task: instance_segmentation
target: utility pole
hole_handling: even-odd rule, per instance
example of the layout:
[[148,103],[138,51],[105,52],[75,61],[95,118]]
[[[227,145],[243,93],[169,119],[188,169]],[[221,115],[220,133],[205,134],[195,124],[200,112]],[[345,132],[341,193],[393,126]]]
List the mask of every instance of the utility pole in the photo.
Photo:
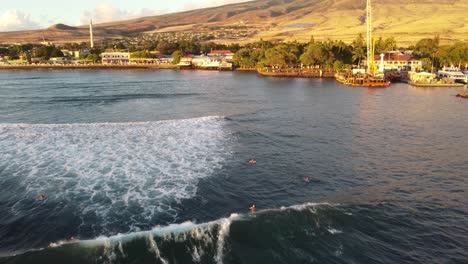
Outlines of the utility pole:
[[92,29],[93,23],[92,25],[92,20],[90,20],[89,30],[90,32],[90,46],[92,50],[94,47],[93,32],[93,27]]
[[372,69],[373,62],[374,58],[373,44],[372,31],[372,15],[371,0],[367,0],[366,9],[366,15],[367,35],[367,40],[366,38],[367,46],[367,71],[369,74],[373,74]]

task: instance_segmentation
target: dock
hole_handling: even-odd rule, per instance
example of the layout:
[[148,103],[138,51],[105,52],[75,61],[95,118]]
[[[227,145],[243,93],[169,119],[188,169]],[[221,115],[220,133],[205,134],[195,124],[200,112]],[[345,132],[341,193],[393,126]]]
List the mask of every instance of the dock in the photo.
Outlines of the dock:
[[464,87],[464,84],[458,83],[420,83],[412,81],[409,81],[408,84],[409,84],[416,87],[422,87],[443,88],[443,87],[450,88],[457,88]]
[[468,98],[468,91],[461,91],[463,92],[459,92],[457,95],[457,97],[466,98]]
[[262,76],[271,77],[288,77],[311,78],[332,78],[336,75],[334,70],[322,70],[316,69],[312,70],[306,69],[273,69],[268,68],[264,69],[257,69],[257,73]]

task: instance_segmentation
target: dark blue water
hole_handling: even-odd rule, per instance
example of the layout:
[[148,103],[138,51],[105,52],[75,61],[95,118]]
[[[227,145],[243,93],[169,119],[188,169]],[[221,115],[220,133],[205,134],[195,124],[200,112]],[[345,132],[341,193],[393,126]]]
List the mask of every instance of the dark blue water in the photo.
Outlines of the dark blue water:
[[[455,89],[419,89],[403,84],[395,84],[386,89],[349,88],[330,80],[262,78],[252,73],[187,71],[137,71],[133,70],[99,71],[51,71],[0,71],[0,263],[468,263],[468,225],[468,101],[457,101]],[[259,211],[252,215],[247,209],[255,203]],[[251,158],[258,160],[253,167],[246,162]],[[42,192],[46,198],[41,202],[36,199]]]

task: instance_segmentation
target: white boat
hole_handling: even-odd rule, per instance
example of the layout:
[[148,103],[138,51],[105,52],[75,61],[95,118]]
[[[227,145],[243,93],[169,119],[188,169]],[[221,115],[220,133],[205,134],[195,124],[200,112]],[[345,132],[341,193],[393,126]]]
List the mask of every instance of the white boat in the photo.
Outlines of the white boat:
[[467,84],[468,82],[468,78],[465,74],[461,72],[459,68],[455,67],[443,67],[442,69],[437,72],[437,78],[446,78],[450,79],[455,82]]

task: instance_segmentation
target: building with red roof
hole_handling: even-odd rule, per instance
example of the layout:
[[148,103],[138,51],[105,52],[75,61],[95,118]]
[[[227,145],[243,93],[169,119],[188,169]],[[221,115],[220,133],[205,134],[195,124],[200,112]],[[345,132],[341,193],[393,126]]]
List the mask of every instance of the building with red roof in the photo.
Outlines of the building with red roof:
[[[421,60],[416,59],[411,55],[403,53],[399,51],[388,51],[384,52],[383,51],[384,70],[399,70],[416,71],[420,71],[423,65]],[[380,65],[381,61],[381,55],[374,55],[374,61],[376,65]]]
[[207,55],[210,57],[218,57],[225,60],[230,61],[233,59],[234,53],[232,51],[228,50],[213,50]]

